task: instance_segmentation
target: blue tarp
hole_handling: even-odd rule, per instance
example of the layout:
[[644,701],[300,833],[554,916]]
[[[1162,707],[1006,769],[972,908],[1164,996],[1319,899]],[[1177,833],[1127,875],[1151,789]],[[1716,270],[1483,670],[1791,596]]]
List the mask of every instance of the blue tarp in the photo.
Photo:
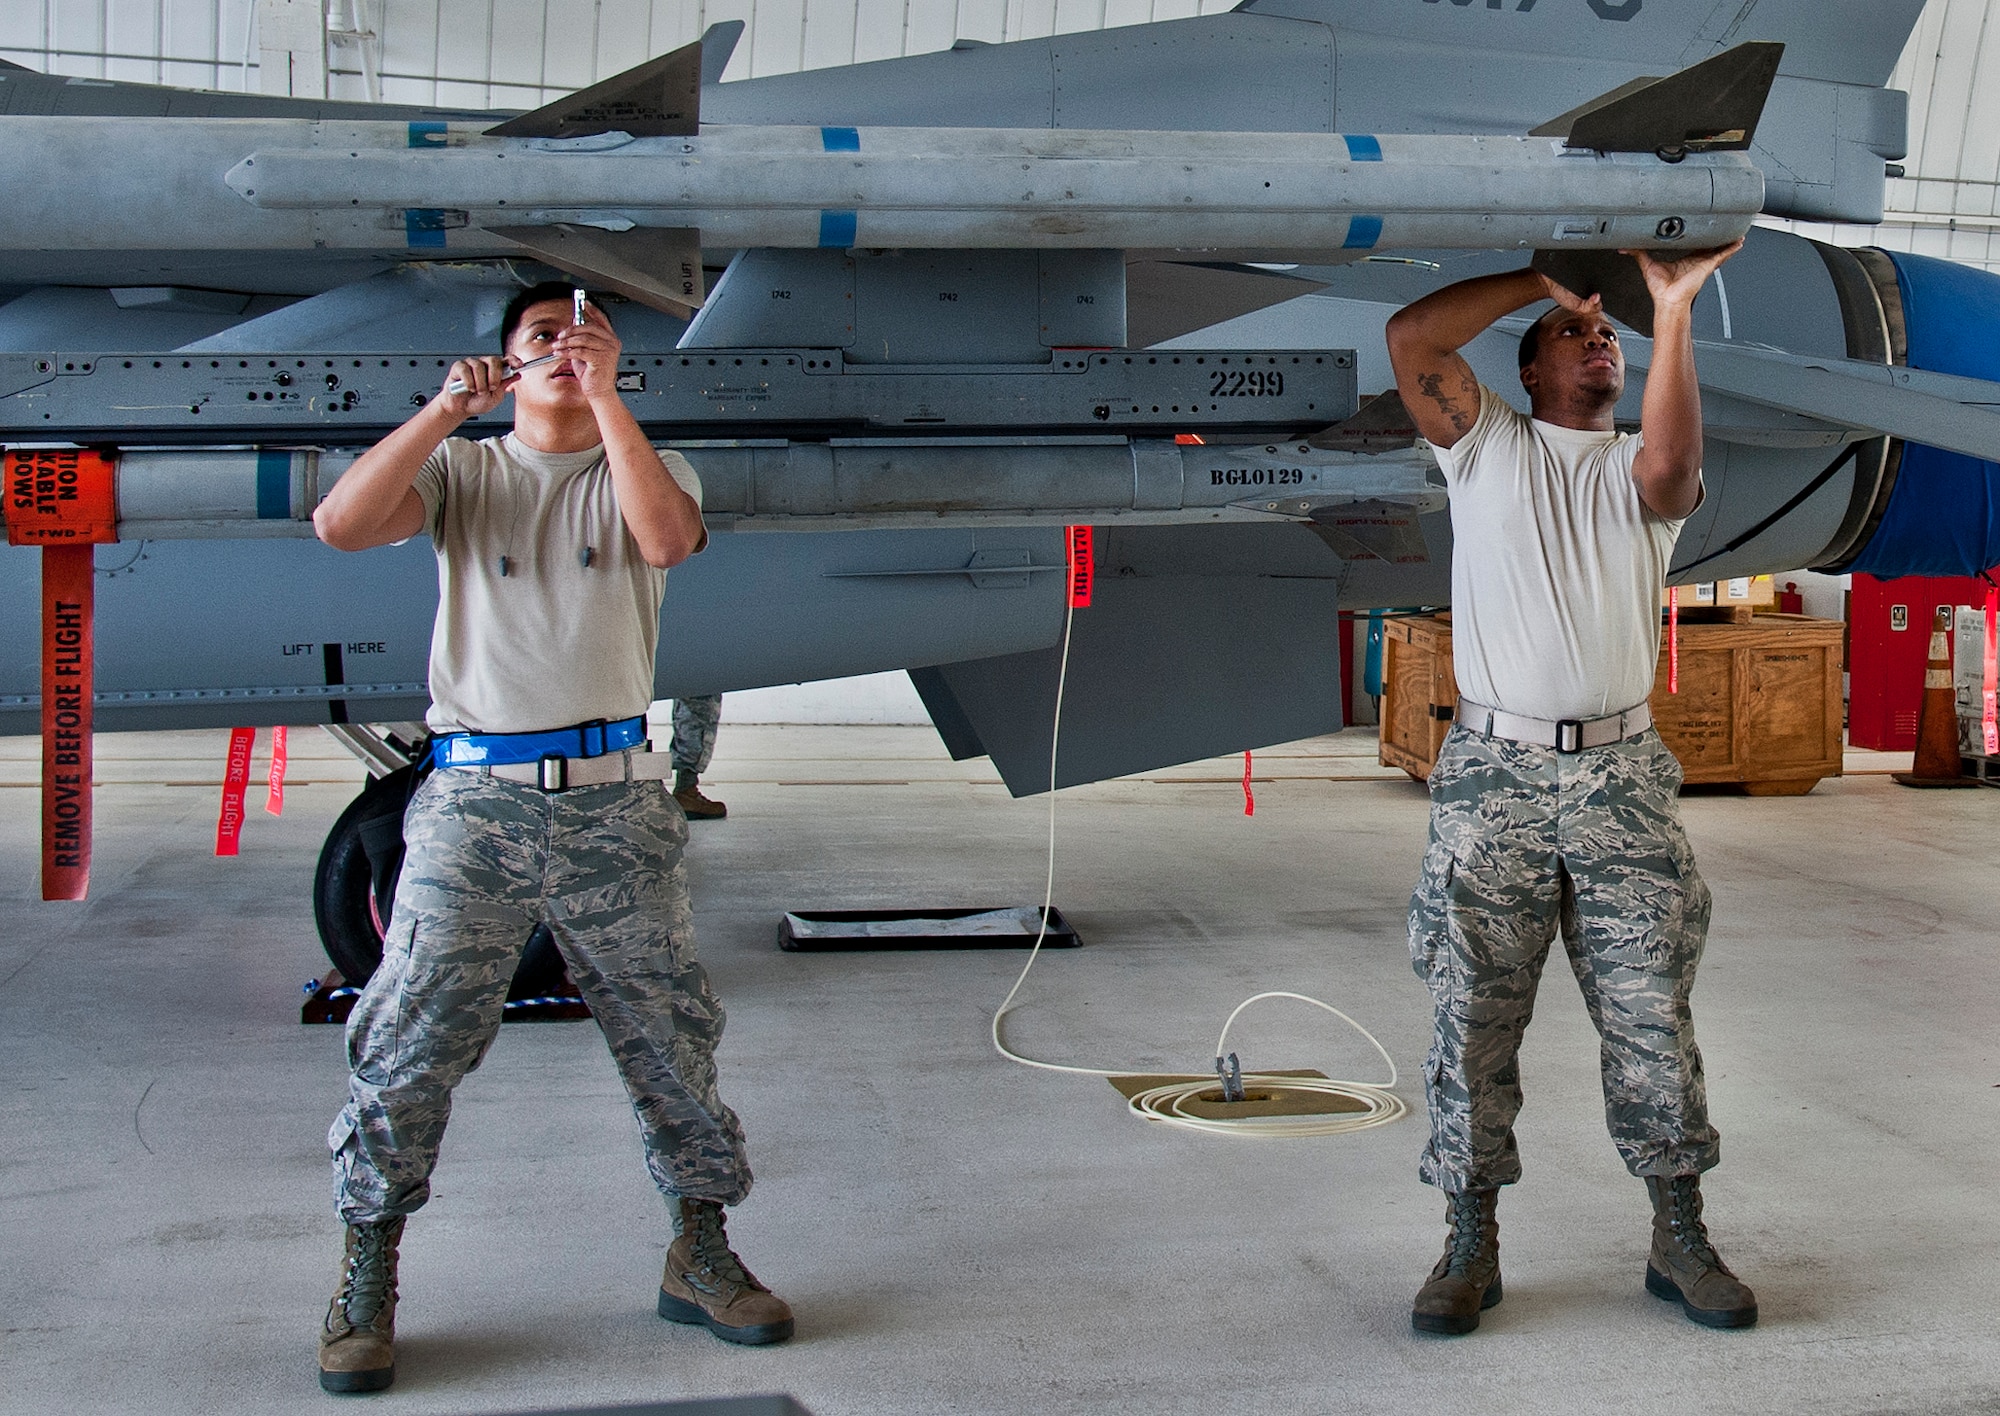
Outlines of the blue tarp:
[[[2000,563],[2000,465],[1907,442],[1890,500],[1878,529],[1851,569],[1885,578],[1907,575],[1971,576]],[[1891,252],[1903,302],[1908,341],[1908,363],[1912,368],[2000,381],[2000,275],[1941,259]]]

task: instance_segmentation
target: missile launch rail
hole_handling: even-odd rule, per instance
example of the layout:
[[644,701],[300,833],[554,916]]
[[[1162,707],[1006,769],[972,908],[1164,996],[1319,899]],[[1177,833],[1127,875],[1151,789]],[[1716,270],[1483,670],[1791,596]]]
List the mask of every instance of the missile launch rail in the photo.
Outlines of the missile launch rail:
[[[1186,432],[1253,438],[1319,429],[1353,415],[1358,403],[1354,351],[1055,351],[1047,363],[994,365],[875,365],[846,362],[839,351],[705,349],[624,356],[618,385],[640,424],[654,437],[701,439],[907,434],[912,436]],[[296,442],[329,447],[367,445],[399,425],[436,393],[454,357],[450,354],[0,353],[0,442],[144,445]],[[505,404],[493,414],[464,425],[473,437],[503,431],[512,417]]]

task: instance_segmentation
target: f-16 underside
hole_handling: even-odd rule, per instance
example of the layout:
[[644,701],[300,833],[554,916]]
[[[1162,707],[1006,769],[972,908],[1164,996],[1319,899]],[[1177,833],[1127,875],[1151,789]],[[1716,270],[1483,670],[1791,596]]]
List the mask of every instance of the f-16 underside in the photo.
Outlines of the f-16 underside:
[[[1254,0],[1230,14],[719,85],[735,28],[528,116],[179,93],[0,71],[0,168],[10,200],[0,220],[0,443],[115,451],[119,543],[98,548],[96,723],[111,728],[419,718],[436,579],[421,543],[342,557],[310,539],[310,510],[348,460],[430,395],[453,356],[490,347],[507,295],[550,265],[615,294],[629,402],[653,435],[683,448],[704,478],[712,548],[671,576],[658,661],[661,697],[907,668],[954,755],[990,754],[1016,793],[1045,787],[1063,602],[1064,525],[1099,527],[1096,599],[1074,619],[1060,780],[1077,783],[1340,727],[1339,610],[1448,602],[1451,529],[1434,463],[1376,394],[1392,386],[1381,331],[1391,310],[1441,283],[1537,255],[1642,329],[1615,248],[1714,246],[1765,214],[1863,223],[1881,218],[1884,163],[1902,156],[1905,96],[1883,88],[1922,0]],[[2000,561],[2000,531],[1975,517],[2000,454],[1999,281],[1940,261],[1830,247],[1760,228],[1697,304],[1708,496],[1679,541],[1675,574],[1693,580],[1786,567],[1961,571]],[[0,630],[0,731],[34,731],[40,703],[32,625],[15,615]],[[1467,351],[1486,383],[1512,396],[1514,324]],[[0,550],[0,584],[33,591],[35,551]],[[1624,416],[1636,422],[1648,344],[1635,336]]]

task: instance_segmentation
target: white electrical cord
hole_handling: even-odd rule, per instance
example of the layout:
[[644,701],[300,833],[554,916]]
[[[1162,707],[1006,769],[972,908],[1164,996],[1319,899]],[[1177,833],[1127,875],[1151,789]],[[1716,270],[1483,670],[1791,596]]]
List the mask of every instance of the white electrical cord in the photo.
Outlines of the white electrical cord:
[[[1361,1109],[1328,1115],[1207,1117],[1185,1110],[1187,1103],[1201,1098],[1212,1104],[1219,1100],[1220,1080],[1203,1077],[1142,1090],[1130,1099],[1130,1110],[1144,1120],[1217,1134],[1252,1137],[1292,1137],[1340,1134],[1386,1124],[1406,1114],[1408,1107],[1393,1091],[1398,1075],[1392,1058],[1373,1035],[1354,1019],[1323,1001],[1290,991],[1267,991],[1244,1000],[1227,1016],[1214,1052],[1221,1059],[1230,1029],[1247,1008],[1265,999],[1284,998],[1304,1002],[1340,1017],[1368,1040],[1389,1067],[1389,1081],[1381,1084],[1244,1072],[1241,1083],[1263,1094],[1289,1091],[1332,1095],[1360,1103]],[[1052,903],[1056,856],[1057,751],[1075,607],[1073,598],[1065,617],[1052,728],[1045,893],[1040,928],[1025,965],[991,1020],[991,1039],[998,1054],[1021,1065],[1047,1071],[1107,1078],[1137,1074],[1138,1068],[1106,1069],[1045,1062],[1012,1051],[1003,1040],[1002,1025],[1044,946]]]

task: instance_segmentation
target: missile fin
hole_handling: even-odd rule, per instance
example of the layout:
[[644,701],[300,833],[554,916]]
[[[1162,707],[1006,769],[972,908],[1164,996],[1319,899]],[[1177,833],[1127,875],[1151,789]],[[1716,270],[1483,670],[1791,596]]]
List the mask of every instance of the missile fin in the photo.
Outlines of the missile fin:
[[1529,267],[1580,296],[1600,295],[1605,312],[1650,339],[1653,328],[1653,301],[1636,260],[1620,252],[1607,250],[1537,250]]
[[1394,449],[1408,449],[1420,435],[1398,391],[1392,389],[1374,396],[1349,418],[1313,434],[1306,442],[1314,448],[1373,455]]
[[683,228],[639,228],[618,232],[562,223],[552,225],[487,228],[491,233],[517,243],[542,260],[582,280],[683,319],[690,318],[705,300],[700,232]]
[[1414,507],[1370,500],[1315,509],[1307,526],[1344,560],[1352,561],[1374,559],[1390,564],[1423,564],[1430,559],[1419,521],[1420,512]]
[[1326,283],[1238,264],[1196,263],[1130,258],[1126,268],[1127,348],[1143,348],[1323,289]]
[[486,136],[522,138],[572,139],[621,130],[635,137],[682,136],[698,133],[703,44],[698,41],[486,130]]
[[1528,136],[1568,138],[1579,119],[1608,105],[1660,82],[1662,76],[1648,75],[1633,79],[1587,101],[1529,130]]
[[731,20],[716,23],[708,27],[699,41],[702,50],[701,83],[704,87],[719,84],[746,26],[743,20]]
[[1664,78],[1633,80],[1532,130],[1531,136],[1562,136],[1567,146],[1606,152],[1655,152],[1673,162],[1688,153],[1748,150],[1784,52],[1782,43],[1749,41]]

